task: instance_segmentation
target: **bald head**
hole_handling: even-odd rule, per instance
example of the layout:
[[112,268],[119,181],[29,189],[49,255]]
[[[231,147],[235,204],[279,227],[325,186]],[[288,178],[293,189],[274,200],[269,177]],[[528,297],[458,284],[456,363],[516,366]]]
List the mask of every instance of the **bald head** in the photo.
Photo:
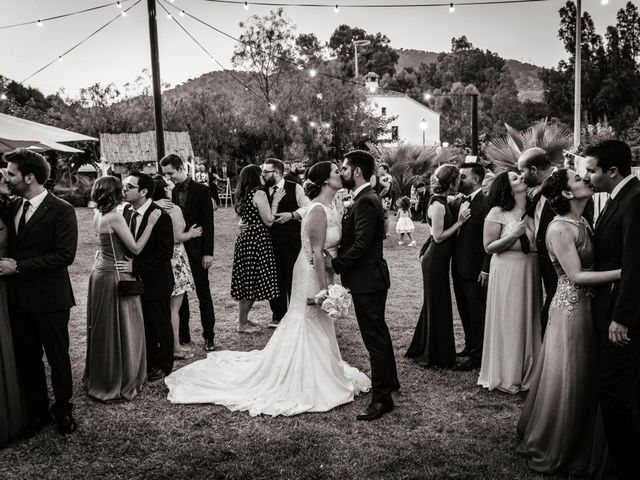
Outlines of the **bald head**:
[[552,164],[545,150],[539,147],[532,147],[522,152],[518,160],[518,168],[523,177],[523,179],[529,187],[534,187],[539,185],[552,173]]

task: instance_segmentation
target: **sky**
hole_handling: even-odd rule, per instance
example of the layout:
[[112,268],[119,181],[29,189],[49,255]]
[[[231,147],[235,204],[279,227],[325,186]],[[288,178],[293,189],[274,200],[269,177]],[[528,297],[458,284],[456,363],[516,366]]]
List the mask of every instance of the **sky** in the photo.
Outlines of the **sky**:
[[[430,0],[342,0],[338,14],[331,8],[285,7],[285,12],[295,25],[297,33],[313,33],[324,43],[341,23],[362,28],[369,33],[381,32],[389,38],[393,47],[441,52],[450,50],[451,38],[465,35],[478,48],[491,50],[504,57],[551,68],[567,55],[557,35],[560,9],[566,0],[553,0],[533,3],[474,6],[458,5],[452,14],[446,6],[422,8],[344,8],[355,4],[425,3]],[[97,83],[106,84],[113,83],[118,87],[135,80],[150,64],[147,0],[142,0],[137,6],[64,57],[62,62],[57,61],[24,84],[52,94],[62,88],[67,96],[76,97],[81,88]],[[0,30],[0,74],[21,82],[120,13],[114,4],[99,10],[47,22],[41,27],[30,25]],[[158,7],[158,22],[161,80],[174,86],[213,70],[220,70],[190,38]],[[40,19],[105,4],[112,0],[0,0],[0,26]],[[239,23],[252,15],[265,15],[274,7],[250,5],[247,11],[241,5],[215,3],[204,0],[174,0],[174,5],[237,38],[241,33]],[[227,68],[232,68],[231,59],[235,42],[187,17],[176,16],[183,26]],[[604,36],[607,25],[615,25],[616,12],[625,5],[626,0],[610,0],[609,5],[602,5],[599,0],[583,0],[581,7],[592,15],[597,31]],[[280,0],[281,3],[332,3],[336,0]],[[134,5],[135,0],[122,0],[124,8]],[[177,11],[167,7],[175,15]]]

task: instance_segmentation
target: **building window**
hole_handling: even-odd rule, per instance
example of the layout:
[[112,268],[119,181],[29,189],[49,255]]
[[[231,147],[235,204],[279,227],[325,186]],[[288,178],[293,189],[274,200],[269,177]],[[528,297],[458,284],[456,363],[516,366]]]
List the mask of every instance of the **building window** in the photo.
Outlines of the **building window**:
[[392,141],[394,141],[398,140],[399,136],[399,127],[397,126],[392,126],[391,129],[391,133]]
[[387,108],[386,107],[382,107],[381,110],[381,112],[382,116],[386,116],[387,110]]

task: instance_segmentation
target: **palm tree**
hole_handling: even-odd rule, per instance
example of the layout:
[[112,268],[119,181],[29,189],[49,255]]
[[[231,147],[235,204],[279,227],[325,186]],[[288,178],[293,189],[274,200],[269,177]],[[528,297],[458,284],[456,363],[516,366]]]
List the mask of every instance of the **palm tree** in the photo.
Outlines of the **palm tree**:
[[564,151],[570,149],[573,143],[572,132],[565,126],[554,123],[550,123],[545,119],[522,131],[517,130],[506,124],[507,133],[505,137],[491,140],[485,148],[485,153],[489,161],[495,165],[498,172],[511,168],[517,165],[518,158],[523,151],[532,147],[540,147],[546,151],[552,163],[560,168],[563,164]]

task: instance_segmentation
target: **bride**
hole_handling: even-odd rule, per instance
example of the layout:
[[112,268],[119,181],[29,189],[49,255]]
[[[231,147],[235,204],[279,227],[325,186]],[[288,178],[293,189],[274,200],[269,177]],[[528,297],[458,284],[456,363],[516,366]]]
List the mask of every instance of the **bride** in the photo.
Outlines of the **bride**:
[[264,349],[247,352],[231,351],[211,352],[206,359],[195,362],[169,375],[165,380],[169,390],[168,400],[173,403],[212,403],[222,405],[232,410],[248,411],[252,415],[293,415],[305,412],[324,412],[354,400],[355,395],[369,390],[372,384],[367,376],[342,360],[332,320],[318,305],[307,305],[307,299],[321,295],[333,281],[332,276],[325,268],[323,252],[326,248],[335,257],[341,238],[341,222],[332,204],[336,191],[342,187],[338,166],[325,160],[316,164],[309,171],[306,192],[311,201],[302,224],[302,248],[295,265],[293,275],[293,289],[288,311]]

